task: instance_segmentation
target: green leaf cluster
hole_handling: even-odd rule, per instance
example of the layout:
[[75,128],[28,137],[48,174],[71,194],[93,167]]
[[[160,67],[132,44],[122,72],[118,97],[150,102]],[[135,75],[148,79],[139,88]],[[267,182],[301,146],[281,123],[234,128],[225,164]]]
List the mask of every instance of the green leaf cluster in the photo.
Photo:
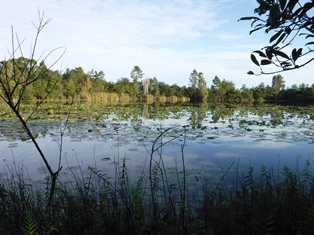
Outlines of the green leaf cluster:
[[[311,48],[307,48],[307,51],[303,50],[308,46],[314,44],[312,40],[314,37],[314,26],[313,15],[314,3],[313,1],[301,2],[297,0],[256,0],[259,5],[254,11],[259,17],[252,16],[250,17],[243,17],[238,20],[248,20],[252,21],[251,26],[253,28],[250,33],[264,29],[266,33],[273,33],[270,37],[268,45],[259,50],[253,51],[251,55],[251,60],[255,65],[259,66],[261,74],[271,74],[283,71],[287,71],[300,68],[310,63],[314,59],[314,55],[309,58],[305,58],[305,55],[312,55],[313,51]],[[295,39],[300,36],[304,36],[305,42],[304,48],[293,48],[291,52],[287,53],[288,48],[290,47]],[[277,68],[272,71],[264,70],[263,66],[267,66],[268,65],[272,65]],[[255,73],[249,70],[248,74],[254,75]],[[257,55],[261,58],[260,60],[255,56]]]

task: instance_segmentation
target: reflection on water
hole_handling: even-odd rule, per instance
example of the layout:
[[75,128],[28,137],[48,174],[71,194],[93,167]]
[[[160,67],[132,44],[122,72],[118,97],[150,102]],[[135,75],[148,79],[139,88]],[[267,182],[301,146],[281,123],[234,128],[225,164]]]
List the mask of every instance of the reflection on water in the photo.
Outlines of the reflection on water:
[[[148,164],[152,145],[158,135],[164,130],[170,128],[162,137],[163,143],[167,143],[159,152],[167,168],[171,169],[175,167],[180,171],[183,142],[186,167],[191,173],[196,175],[200,172],[206,172],[210,175],[213,172],[228,168],[233,161],[239,162],[240,169],[247,169],[250,165],[259,170],[261,165],[272,166],[281,168],[285,165],[294,170],[302,170],[307,159],[313,164],[313,142],[314,134],[313,109],[308,107],[262,106],[234,106],[203,104],[198,106],[183,106],[133,105],[111,107],[92,104],[85,107],[81,105],[72,107],[72,114],[62,139],[62,161],[63,169],[60,177],[66,180],[69,174],[82,171],[86,171],[89,166],[96,167],[102,172],[112,176],[122,159],[126,158],[128,171],[131,177],[139,174]],[[13,118],[1,116],[0,133],[1,167],[0,172],[3,177],[10,177],[10,171],[22,170],[28,176],[35,180],[45,178],[45,169],[39,155],[19,124]],[[30,127],[36,134],[38,143],[42,148],[53,169],[57,168],[61,138],[60,133],[64,126],[64,116],[68,114],[63,109],[52,111],[52,107],[47,107],[50,111],[45,116],[43,112],[38,114],[38,118],[29,122]],[[158,159],[157,151],[153,158]],[[183,134],[186,130],[186,140]]]

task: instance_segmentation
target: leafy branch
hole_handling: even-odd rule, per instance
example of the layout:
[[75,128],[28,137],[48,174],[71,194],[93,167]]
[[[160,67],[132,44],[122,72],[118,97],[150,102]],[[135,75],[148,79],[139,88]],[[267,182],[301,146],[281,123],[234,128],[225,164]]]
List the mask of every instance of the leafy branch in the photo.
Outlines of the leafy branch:
[[[314,51],[310,46],[314,44],[314,18],[310,16],[314,7],[314,2],[310,1],[302,4],[297,0],[257,0],[259,7],[254,10],[254,13],[259,15],[259,17],[253,16],[240,18],[239,21],[248,20],[252,21],[251,25],[252,29],[249,34],[264,29],[267,34],[271,32],[274,34],[270,37],[269,43],[270,45],[264,47],[260,50],[256,50],[252,52],[251,57],[252,62],[260,68],[260,74],[256,74],[251,71],[247,73],[251,75],[271,74],[298,69],[307,65],[314,60],[313,52]],[[291,46],[293,41],[299,36],[305,36],[305,40],[306,42],[303,48],[293,48],[291,52],[288,55],[284,50]],[[271,72],[266,72],[263,68],[271,64],[277,68]],[[265,15],[265,19],[260,17]],[[301,62],[300,58],[303,58]]]

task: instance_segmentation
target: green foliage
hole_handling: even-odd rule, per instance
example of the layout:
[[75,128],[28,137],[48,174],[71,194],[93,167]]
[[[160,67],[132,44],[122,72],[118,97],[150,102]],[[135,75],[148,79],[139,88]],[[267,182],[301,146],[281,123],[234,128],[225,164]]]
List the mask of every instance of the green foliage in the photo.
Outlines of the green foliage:
[[239,101],[240,97],[240,92],[235,88],[235,84],[233,82],[225,80],[225,79],[221,81],[218,77],[219,76],[215,76],[214,81],[213,79],[213,84],[211,88],[214,98],[214,100],[219,102],[226,101],[232,102],[237,101]]
[[24,229],[26,234],[28,235],[32,235],[37,233],[38,229],[37,221],[35,220],[31,214],[27,214],[24,221],[23,228]]
[[[312,17],[314,5],[313,1],[305,1],[301,2],[296,0],[257,0],[259,6],[253,12],[260,17],[243,17],[239,20],[248,20],[252,21],[251,25],[252,29],[249,34],[259,30],[264,29],[266,33],[273,33],[269,41],[270,45],[266,46],[260,50],[253,51],[251,55],[251,60],[255,65],[259,66],[262,74],[272,74],[282,71],[286,71],[300,68],[308,64],[314,60],[313,56],[309,59],[303,57],[313,52],[312,48],[307,48],[307,52],[303,52],[304,48],[293,48],[289,56],[284,50],[298,37],[304,37],[305,44],[304,47],[314,44],[312,40],[314,37],[314,23]],[[270,72],[265,72],[263,66],[274,65],[280,70]],[[255,54],[262,58],[260,61],[256,58]],[[251,70],[247,74],[254,74]],[[299,61],[302,57],[303,60]]]
[[[49,214],[45,215],[44,204],[46,197],[43,190],[34,185],[28,185],[20,174],[14,179],[8,180],[0,177],[0,228],[1,234],[128,234],[236,234],[314,234],[314,225],[313,176],[307,168],[300,172],[295,172],[284,166],[282,171],[276,171],[271,167],[262,166],[258,174],[250,167],[248,171],[240,172],[238,168],[229,171],[232,166],[225,170],[218,182],[201,174],[196,177],[187,173],[185,183],[182,173],[177,170],[171,171],[163,167],[163,160],[161,155],[153,156],[152,178],[148,177],[148,172],[143,172],[137,181],[130,180],[125,159],[116,166],[116,177],[112,180],[100,169],[89,167],[89,171],[83,174],[73,170],[68,182],[59,182],[56,189],[54,203]],[[158,203],[153,204],[149,186],[153,182],[153,194]],[[162,147],[165,143],[157,141],[154,149]],[[230,180],[237,183],[230,188]],[[182,202],[186,199],[185,207]],[[157,212],[154,217],[153,210]],[[49,216],[44,220],[44,216]]]
[[140,93],[140,85],[139,80],[143,78],[143,72],[140,68],[139,66],[134,66],[133,70],[132,68],[131,74],[130,74],[133,81],[133,83],[132,96],[139,97]]
[[207,88],[207,84],[204,77],[202,72],[196,72],[198,71],[194,69],[190,75],[189,79],[190,81],[191,86],[190,89],[190,96],[191,100],[201,102],[203,102],[207,100],[208,92]]
[[[62,74],[47,68],[43,62],[39,63],[33,60],[30,62],[24,57],[17,60],[2,61],[2,69],[0,72],[0,78],[5,79],[4,74],[15,67],[15,73],[21,75],[20,80],[8,78],[8,82],[2,82],[0,94],[4,94],[6,90],[13,100],[17,98],[20,93],[21,89],[24,89],[23,100],[39,100],[45,98],[49,92],[49,100],[58,100],[66,98],[72,99],[97,100],[104,102],[139,101],[142,97],[141,95],[142,83],[137,81],[133,81],[126,77],[118,79],[116,83],[108,82],[104,79],[105,75],[102,71],[98,72],[92,70],[86,74],[82,68],[68,69]],[[181,87],[175,84],[171,85],[158,81],[157,78],[149,79],[147,95],[151,95],[151,101],[162,101],[161,96],[164,96],[164,102],[169,101],[170,97],[183,98],[188,101],[190,99],[197,102],[203,102],[207,101],[218,102],[238,102],[267,101],[280,100],[297,102],[310,102],[314,101],[314,88],[306,83],[285,88],[284,83],[284,78],[280,75],[275,75],[272,80],[270,86],[263,84],[250,88],[243,86],[239,89],[236,88],[234,83],[225,79],[221,79],[216,75],[212,81],[212,85],[208,89],[203,73],[193,70],[189,77],[190,83],[190,87]],[[40,78],[33,81],[24,88],[22,80],[28,63],[36,64],[37,73],[45,72],[41,74]],[[135,80],[141,77],[134,74]],[[293,53],[300,53],[300,51],[296,51]],[[261,52],[258,54],[262,55],[265,53]],[[137,73],[135,69],[133,73]]]

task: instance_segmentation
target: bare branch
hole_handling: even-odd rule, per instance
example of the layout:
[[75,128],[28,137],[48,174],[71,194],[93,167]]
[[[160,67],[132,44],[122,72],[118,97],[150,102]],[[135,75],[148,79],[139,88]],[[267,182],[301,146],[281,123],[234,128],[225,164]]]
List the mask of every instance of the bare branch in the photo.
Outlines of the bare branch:
[[[30,58],[24,58],[22,45],[24,40],[20,41],[18,35],[14,37],[13,26],[11,28],[12,37],[11,42],[12,52],[10,53],[9,60],[1,62],[0,75],[0,90],[1,88],[0,96],[9,106],[21,123],[24,129],[34,144],[49,173],[51,180],[51,185],[47,193],[48,197],[46,208],[46,214],[47,216],[52,204],[55,188],[58,175],[62,168],[61,163],[61,153],[60,153],[58,166],[56,170],[54,171],[35,138],[27,123],[27,122],[42,103],[53,90],[58,82],[56,78],[51,88],[47,90],[45,96],[40,100],[27,118],[24,118],[19,108],[23,100],[27,87],[34,82],[44,78],[44,77],[52,67],[58,63],[66,51],[66,47],[59,47],[52,50],[44,57],[43,62],[44,62],[55,52],[64,49],[53,63],[48,67],[42,67],[38,66],[38,61],[35,60],[35,54],[37,47],[39,36],[41,32],[50,21],[52,19],[44,20],[44,11],[42,15],[38,9],[39,22],[37,26],[33,23],[37,31],[36,30],[35,38],[31,47]],[[16,53],[18,50],[21,56],[20,58],[16,58]],[[39,57],[41,58],[44,56],[44,52]]]

